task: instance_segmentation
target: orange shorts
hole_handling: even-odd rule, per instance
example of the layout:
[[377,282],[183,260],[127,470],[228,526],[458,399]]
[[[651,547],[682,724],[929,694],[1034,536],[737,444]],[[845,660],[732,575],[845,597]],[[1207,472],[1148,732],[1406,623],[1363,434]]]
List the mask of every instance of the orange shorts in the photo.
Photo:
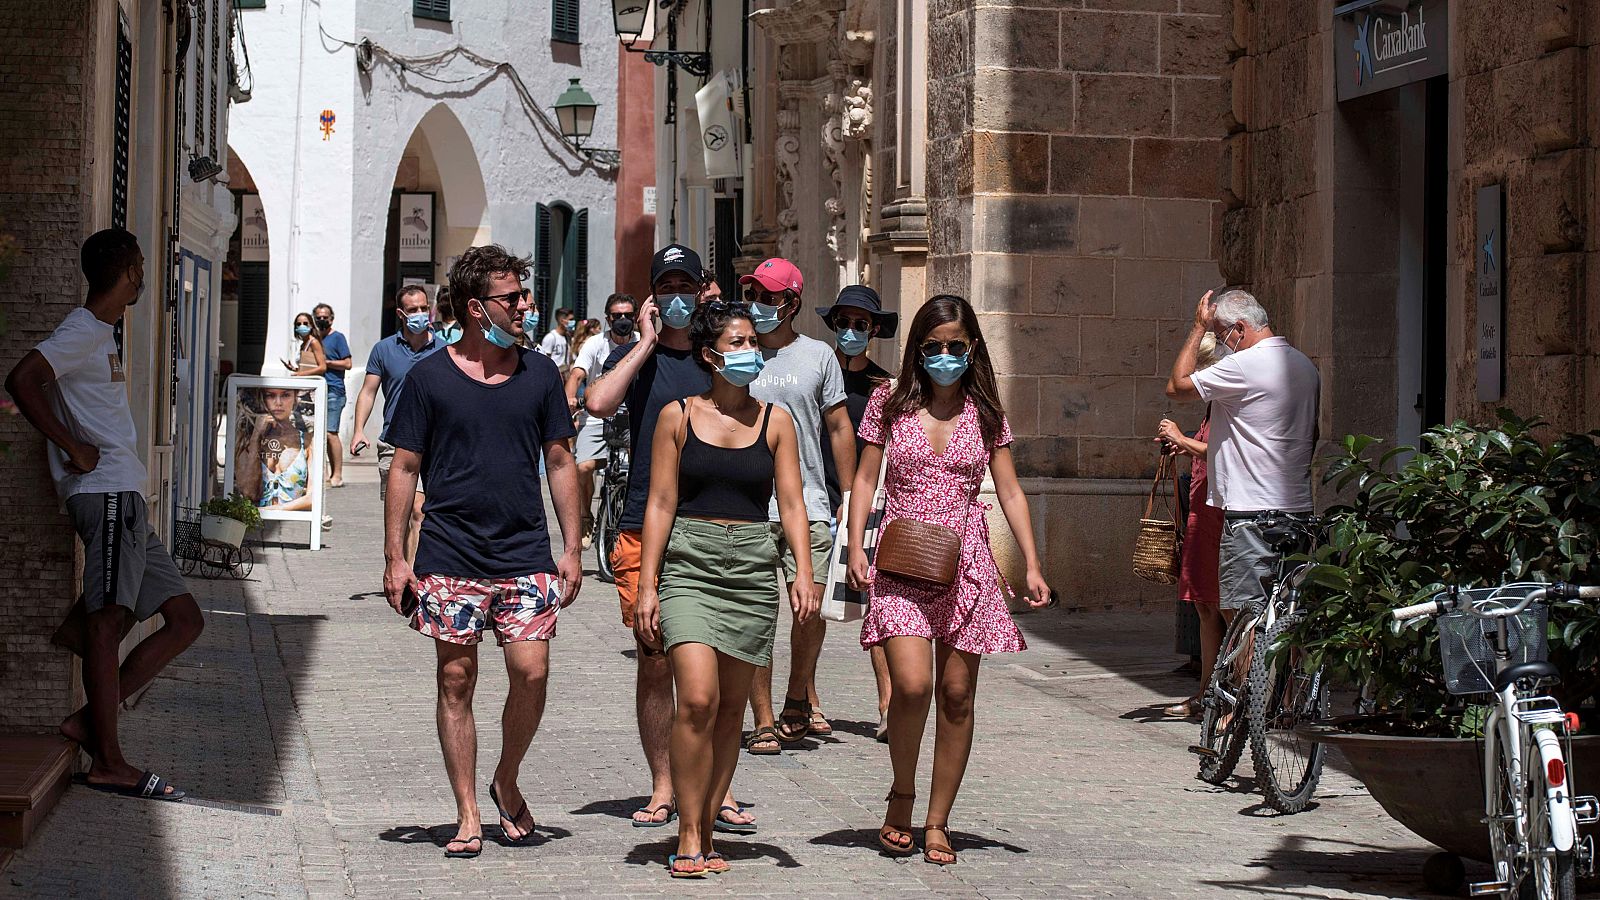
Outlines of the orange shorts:
[[619,533],[610,559],[621,608],[622,623],[629,629],[633,629],[641,566],[641,531],[624,530]]

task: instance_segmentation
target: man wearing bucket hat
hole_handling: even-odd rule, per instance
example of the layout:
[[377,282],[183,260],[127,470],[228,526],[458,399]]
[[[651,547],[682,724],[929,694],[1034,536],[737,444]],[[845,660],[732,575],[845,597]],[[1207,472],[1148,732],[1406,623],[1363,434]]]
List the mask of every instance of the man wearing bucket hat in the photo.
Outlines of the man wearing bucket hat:
[[[843,288],[832,306],[819,308],[818,313],[834,334],[835,355],[841,368],[846,394],[845,406],[854,429],[859,429],[870,397],[875,388],[891,378],[891,374],[868,357],[869,342],[875,338],[892,338],[897,330],[898,314],[882,310],[879,295],[872,288],[862,285],[851,285]],[[887,710],[890,697],[890,679],[884,648],[880,645],[871,648],[870,655],[878,693],[879,722],[875,732],[876,740],[887,742]],[[830,442],[823,442],[824,460],[830,503],[838,508],[843,498]],[[858,456],[864,443],[858,436],[856,445]]]
[[[778,403],[792,414],[798,438],[811,547],[791,549],[781,537],[776,499],[771,500],[769,514],[790,583],[797,577],[796,553],[811,552],[814,579],[825,584],[832,547],[831,524],[837,514],[827,492],[822,446],[825,439],[831,446],[842,484],[854,479],[856,443],[845,403],[846,395],[840,364],[827,344],[797,333],[794,323],[802,305],[803,276],[791,261],[773,257],[740,278],[766,362],[750,393],[760,401]],[[774,719],[770,667],[758,670],[750,693],[756,728],[746,746],[752,754],[779,753],[781,743],[798,742],[809,734],[829,735],[833,729],[819,710],[814,674],[826,630],[819,616],[792,625],[789,681],[780,722]]]

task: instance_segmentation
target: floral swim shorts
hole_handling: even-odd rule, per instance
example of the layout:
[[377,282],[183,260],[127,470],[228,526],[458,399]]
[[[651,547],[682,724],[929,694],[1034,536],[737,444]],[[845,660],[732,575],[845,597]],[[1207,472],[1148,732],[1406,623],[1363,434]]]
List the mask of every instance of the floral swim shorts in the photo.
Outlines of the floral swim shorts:
[[492,627],[498,644],[551,639],[555,634],[561,598],[561,583],[555,574],[537,574],[509,579],[478,579],[429,574],[422,577],[418,584],[419,604],[410,621],[411,627],[420,633],[448,643],[467,645],[479,643],[485,630]]

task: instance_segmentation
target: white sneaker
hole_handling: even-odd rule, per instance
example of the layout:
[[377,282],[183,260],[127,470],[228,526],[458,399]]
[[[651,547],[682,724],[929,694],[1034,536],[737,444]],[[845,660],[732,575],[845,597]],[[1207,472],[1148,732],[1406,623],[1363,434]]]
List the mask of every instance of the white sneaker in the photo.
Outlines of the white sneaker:
[[331,529],[333,524],[333,517],[329,514],[323,514],[321,522],[321,527],[325,530]]

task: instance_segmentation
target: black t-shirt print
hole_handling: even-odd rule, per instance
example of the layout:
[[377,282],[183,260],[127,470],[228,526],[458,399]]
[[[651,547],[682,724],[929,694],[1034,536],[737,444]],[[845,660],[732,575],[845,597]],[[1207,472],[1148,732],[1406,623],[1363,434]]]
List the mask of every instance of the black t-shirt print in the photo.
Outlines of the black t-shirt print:
[[411,369],[388,432],[389,443],[420,454],[422,480],[425,485],[424,515],[415,566],[416,573],[487,579],[504,579],[555,571],[539,476],[539,458],[545,443],[575,436],[558,369],[552,361],[533,351],[519,350],[519,362],[512,376],[500,384],[486,385],[465,374],[448,350],[423,358]]
[[[641,530],[649,491],[652,449],[655,427],[660,412],[667,404],[710,390],[711,375],[695,363],[691,351],[674,349],[658,344],[629,387],[626,396],[630,430],[631,451],[627,503],[618,527],[622,530]],[[605,363],[604,371],[610,372],[636,345],[631,344],[615,348]]]

